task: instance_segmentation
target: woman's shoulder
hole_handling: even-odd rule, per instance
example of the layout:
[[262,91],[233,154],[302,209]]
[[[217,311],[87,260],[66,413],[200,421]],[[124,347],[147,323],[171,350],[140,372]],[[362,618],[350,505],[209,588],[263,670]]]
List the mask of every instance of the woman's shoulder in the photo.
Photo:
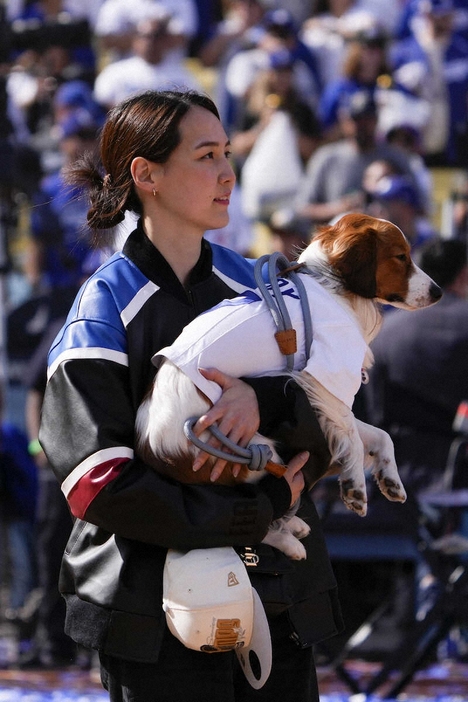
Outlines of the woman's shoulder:
[[126,365],[127,351],[126,329],[150,295],[158,289],[122,252],[116,252],[81,286],[65,322],[55,339],[49,351],[49,369],[57,367],[63,359],[105,359]]
[[[74,327],[77,331],[80,327],[88,330],[87,334],[93,335],[98,328],[123,332],[135,314],[135,310],[154,292],[159,288],[149,280],[130,259],[121,252],[115,253],[92,274],[80,288],[68,315],[64,328],[69,330]],[[89,331],[94,328],[94,332]]]
[[151,283],[138,267],[123,253],[120,251],[115,253],[96,270],[87,280],[81,288],[79,299],[80,308],[84,311],[84,306],[91,311],[107,304],[112,300],[118,311],[122,312],[139,292]]

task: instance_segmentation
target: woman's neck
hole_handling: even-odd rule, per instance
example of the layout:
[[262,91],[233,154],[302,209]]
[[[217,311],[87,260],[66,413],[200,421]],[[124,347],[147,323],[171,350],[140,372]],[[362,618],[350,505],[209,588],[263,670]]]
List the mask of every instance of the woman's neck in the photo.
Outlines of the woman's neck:
[[200,258],[202,234],[197,232],[184,233],[179,231],[171,231],[161,226],[156,227],[153,221],[148,218],[143,218],[143,229],[150,240],[164,257],[171,267],[179,280],[184,287],[188,284],[190,273]]

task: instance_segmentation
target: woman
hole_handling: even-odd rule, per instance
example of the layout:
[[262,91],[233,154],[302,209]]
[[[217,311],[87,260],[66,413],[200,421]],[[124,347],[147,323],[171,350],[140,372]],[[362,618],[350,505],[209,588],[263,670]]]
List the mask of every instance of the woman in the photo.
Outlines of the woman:
[[[99,650],[103,682],[112,701],[153,702],[187,700],[319,700],[310,644],[335,633],[340,624],[333,577],[318,527],[312,523],[314,552],[308,561],[295,565],[269,547],[252,579],[270,616],[273,645],[273,671],[262,691],[252,690],[241,673],[234,654],[210,655],[187,649],[167,631],[162,604],[162,575],[167,548],[187,549],[228,545],[243,549],[247,544],[257,549],[272,519],[283,514],[304,488],[300,469],[308,455],[293,456],[284,479],[264,478],[256,487],[185,486],[157,475],[133,453],[133,430],[136,410],[155,372],[150,360],[155,351],[172,342],[189,320],[221,300],[254,283],[251,264],[230,250],[205,242],[203,232],[227,224],[229,199],[235,180],[229,160],[229,143],[211,99],[195,93],[150,92],[127,100],[110,112],[101,137],[102,171],[89,160],[73,170],[73,182],[90,187],[91,203],[87,221],[94,230],[115,226],[129,209],[140,215],[137,229],[129,236],[122,253],[117,253],[82,287],[65,325],[51,349],[40,439],[77,520],[64,557],[60,586],[67,603],[67,632],[79,643]],[[285,378],[250,380],[248,384],[212,370],[210,374],[223,388],[222,398],[198,423],[197,432],[216,421],[231,440],[245,445],[258,427],[268,432],[299,434],[315,420],[302,393]],[[323,461],[323,437],[317,434],[312,451]]]

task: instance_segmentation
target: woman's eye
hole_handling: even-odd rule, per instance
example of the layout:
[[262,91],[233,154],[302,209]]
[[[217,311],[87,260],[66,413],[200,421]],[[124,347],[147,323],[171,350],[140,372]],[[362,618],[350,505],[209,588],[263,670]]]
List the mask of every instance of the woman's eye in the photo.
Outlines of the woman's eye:
[[232,151],[229,150],[225,152],[225,156],[227,159],[231,159],[232,157]]
[[201,158],[204,159],[213,159],[214,157],[214,153],[212,152],[210,152],[206,154]]

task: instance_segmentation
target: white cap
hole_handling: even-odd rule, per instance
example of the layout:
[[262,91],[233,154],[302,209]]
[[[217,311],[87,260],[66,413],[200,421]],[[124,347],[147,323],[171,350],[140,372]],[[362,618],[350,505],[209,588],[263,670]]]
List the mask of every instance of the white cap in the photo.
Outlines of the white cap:
[[251,585],[245,566],[232,547],[199,549],[183,552],[169,549],[166,559],[163,577],[163,607],[169,629],[186,647],[203,652],[224,652],[234,649],[247,679],[254,689],[260,689],[269,677],[272,658],[270,632],[263,606],[257,593]]

